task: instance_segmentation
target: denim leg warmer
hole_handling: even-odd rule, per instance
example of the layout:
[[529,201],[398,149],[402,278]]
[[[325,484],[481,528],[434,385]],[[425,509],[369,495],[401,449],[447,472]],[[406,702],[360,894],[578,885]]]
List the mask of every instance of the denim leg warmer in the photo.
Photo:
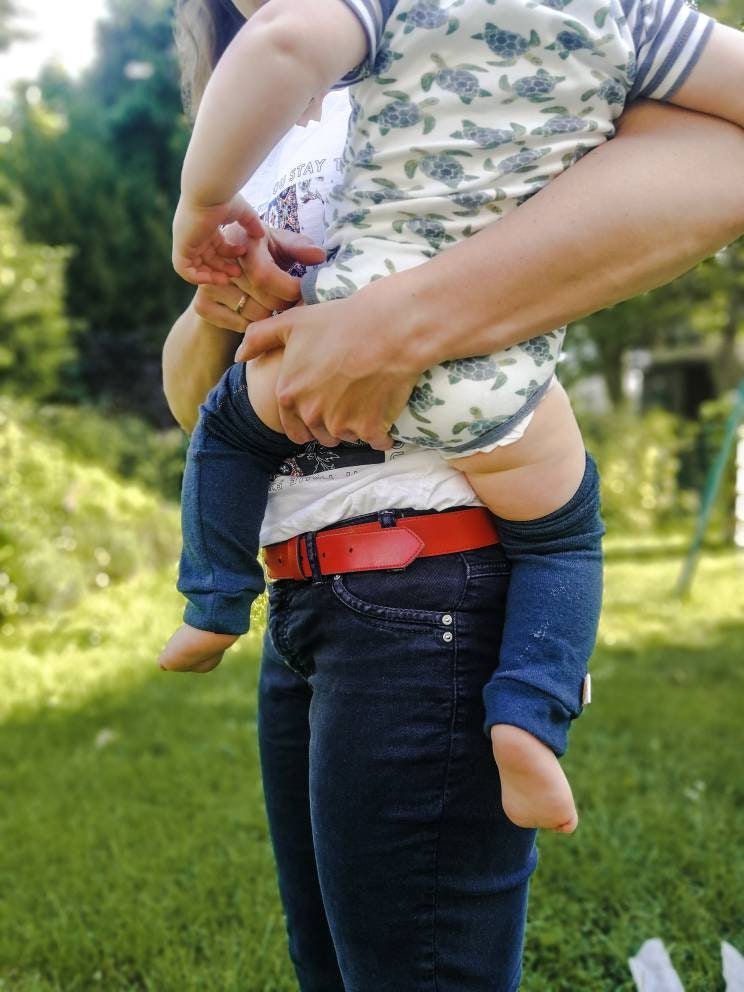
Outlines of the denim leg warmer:
[[241,634],[249,629],[251,603],[264,589],[263,571],[258,559],[260,529],[267,503],[269,480],[284,459],[300,449],[295,443],[264,425],[255,413],[248,399],[243,362],[229,368],[201,406],[199,420],[190,440],[182,486],[182,525],[183,543],[177,587],[188,599],[183,618],[190,626],[218,633]]
[[510,724],[530,732],[559,755],[565,753],[570,722],[582,711],[582,686],[595,642],[602,597],[602,564],[601,541],[604,529],[600,514],[599,479],[594,461],[587,453],[585,473],[578,490],[565,506],[546,516],[532,521],[513,521],[496,518],[503,549],[512,566],[506,609],[506,617],[498,667],[482,691],[486,714],[484,731],[488,737],[493,724]]

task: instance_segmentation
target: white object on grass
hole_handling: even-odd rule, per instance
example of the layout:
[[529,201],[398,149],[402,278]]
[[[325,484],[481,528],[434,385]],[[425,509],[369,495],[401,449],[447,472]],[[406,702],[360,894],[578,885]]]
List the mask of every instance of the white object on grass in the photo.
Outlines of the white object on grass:
[[721,950],[723,974],[726,984],[726,992],[744,992],[744,959],[737,949],[727,942],[723,941],[721,945]]
[[685,992],[678,976],[672,965],[669,955],[662,941],[658,937],[644,942],[636,956],[629,959],[629,966],[638,992]]

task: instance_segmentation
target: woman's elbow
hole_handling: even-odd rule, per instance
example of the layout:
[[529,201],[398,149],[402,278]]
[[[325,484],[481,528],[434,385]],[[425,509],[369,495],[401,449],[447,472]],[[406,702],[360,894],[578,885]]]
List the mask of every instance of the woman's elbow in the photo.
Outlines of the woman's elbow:
[[175,347],[170,336],[164,344],[162,356],[162,386],[165,399],[171,414],[184,431],[189,434],[193,431],[198,415],[198,406],[191,401],[184,386],[184,377],[179,373],[176,361]]
[[188,402],[168,376],[164,368],[163,381],[163,390],[167,405],[173,417],[186,434],[191,434],[196,424],[198,417],[198,408]]

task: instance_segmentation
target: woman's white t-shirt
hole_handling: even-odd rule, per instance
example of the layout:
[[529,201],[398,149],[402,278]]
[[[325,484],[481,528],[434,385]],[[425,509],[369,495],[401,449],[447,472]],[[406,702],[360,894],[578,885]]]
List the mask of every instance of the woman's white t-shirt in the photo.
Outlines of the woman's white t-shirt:
[[[394,508],[443,510],[456,506],[482,505],[463,476],[432,450],[399,443],[387,452],[374,451],[367,446],[342,444],[329,449],[313,441],[297,456],[285,462],[270,484],[268,505],[261,532],[261,544],[271,544],[303,532],[314,531],[347,518]],[[324,210],[328,194],[341,176],[341,156],[346,136],[350,109],[346,90],[330,92],[323,101],[321,119],[292,129],[270,154],[243,190],[243,194],[271,226],[302,232],[322,245],[325,231]]]

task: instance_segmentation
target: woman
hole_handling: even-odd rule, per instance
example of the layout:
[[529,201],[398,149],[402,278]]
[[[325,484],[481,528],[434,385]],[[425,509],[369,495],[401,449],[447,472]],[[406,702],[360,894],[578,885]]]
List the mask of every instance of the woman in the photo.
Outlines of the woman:
[[[264,789],[295,968],[302,990],[516,989],[519,979],[528,879],[535,865],[534,834],[510,825],[500,809],[498,776],[482,732],[481,689],[494,667],[508,575],[498,544],[472,536],[474,496],[430,451],[402,447],[387,454],[353,444],[325,450],[314,441],[275,484],[263,533],[273,574],[270,623],[260,681],[259,731]],[[670,277],[741,230],[741,207],[733,224],[726,176],[693,219],[685,185],[710,162],[687,146],[691,169],[653,183],[681,142],[678,118],[661,120],[654,109],[653,140],[642,110],[628,139],[605,147],[600,169],[594,154],[501,223],[421,268],[413,307],[410,290],[386,278],[374,306],[364,313],[337,306],[311,308],[316,332],[327,315],[330,336],[305,337],[303,361],[312,389],[295,389],[301,404],[322,381],[330,357],[355,351],[355,372],[327,391],[336,397],[365,390],[376,402],[358,405],[366,417],[410,392],[422,338],[400,307],[420,323],[429,298],[440,301],[431,328],[462,328],[458,344],[466,353],[488,352]],[[214,327],[236,329],[297,299],[297,283],[270,265],[270,255],[308,262],[319,260],[305,244],[275,237],[256,247],[237,286],[199,291],[191,309],[176,323],[165,350],[165,391],[182,424],[193,426],[197,404],[230,361],[230,335]],[[320,127],[289,135],[246,194],[281,224],[299,225],[332,181],[341,129],[330,122],[340,108],[327,100]],[[431,544],[404,570],[325,568],[322,556],[342,524],[344,534],[394,540],[402,531],[425,532]],[[211,65],[241,22],[224,6],[198,5],[196,11],[212,29]],[[332,442],[341,431],[370,438],[369,423],[358,429],[315,411],[305,415],[317,440]],[[708,142],[741,165],[741,135],[722,125],[699,122]],[[563,218],[589,202],[598,205],[580,246],[574,245]],[[577,249],[592,258],[594,287],[588,292],[576,262]],[[468,283],[467,307],[455,308],[442,291]],[[628,181],[639,161],[656,166],[636,191]],[[656,228],[638,238],[638,222],[656,209]],[[683,204],[689,240],[681,244],[675,215]],[[617,208],[614,169],[625,177],[625,202]],[[298,363],[294,329],[284,363]],[[306,556],[284,566],[285,549]],[[182,25],[196,5],[181,6]],[[534,279],[540,279],[540,300],[534,301]],[[328,144],[310,153],[310,140]]]

